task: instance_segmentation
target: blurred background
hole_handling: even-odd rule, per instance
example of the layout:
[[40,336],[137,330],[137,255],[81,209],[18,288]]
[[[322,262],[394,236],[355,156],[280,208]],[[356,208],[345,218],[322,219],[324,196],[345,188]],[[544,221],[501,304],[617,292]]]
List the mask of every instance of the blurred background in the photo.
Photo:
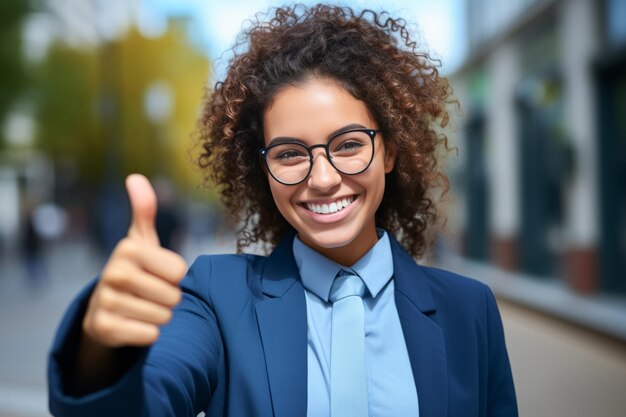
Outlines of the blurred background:
[[[429,262],[482,280],[492,287],[500,304],[518,394],[521,417],[626,416],[626,230],[626,0],[528,0],[354,1],[339,3],[385,11],[405,18],[435,58],[439,58],[461,104],[446,132],[458,152],[445,159],[453,187],[444,202],[448,220]],[[142,172],[153,180],[159,199],[158,227],[162,242],[191,261],[200,253],[234,252],[233,234],[224,221],[215,191],[202,186],[202,178],[195,166],[194,128],[204,94],[225,74],[233,43],[245,20],[282,2],[269,1],[137,0],[2,0],[0,12],[0,416],[47,416],[46,354],[64,308],[81,287],[100,271],[114,245],[126,232],[130,213],[122,179],[130,172]]]

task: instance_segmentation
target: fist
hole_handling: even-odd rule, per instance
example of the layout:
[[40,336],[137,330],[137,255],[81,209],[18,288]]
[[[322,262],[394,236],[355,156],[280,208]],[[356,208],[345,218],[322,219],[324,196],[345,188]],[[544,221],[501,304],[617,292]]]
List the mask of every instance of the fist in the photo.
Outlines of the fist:
[[143,175],[133,174],[126,178],[126,187],[132,210],[132,220],[126,237],[119,242],[104,268],[99,281],[91,297],[83,322],[83,333],[99,345],[108,347],[137,346],[148,346],[155,342],[159,334],[159,326],[168,323],[172,317],[172,310],[181,300],[182,294],[178,284],[187,271],[187,264],[181,256],[160,246],[155,224],[157,205],[156,195],[149,181]]

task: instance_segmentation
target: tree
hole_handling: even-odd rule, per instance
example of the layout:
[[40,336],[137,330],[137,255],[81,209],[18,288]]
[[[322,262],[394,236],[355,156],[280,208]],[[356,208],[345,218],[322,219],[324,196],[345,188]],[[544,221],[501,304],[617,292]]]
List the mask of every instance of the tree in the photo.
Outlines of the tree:
[[[160,174],[172,177],[179,183],[198,183],[198,177],[188,156],[192,143],[190,136],[194,130],[208,73],[208,58],[192,45],[187,37],[186,20],[174,20],[164,34],[157,38],[147,38],[134,28],[130,28],[123,38],[102,45],[96,49],[77,49],[61,44],[55,44],[36,72],[37,76],[35,99],[38,110],[38,145],[55,158],[75,158],[81,180],[100,182],[107,175],[120,176],[136,171],[150,176]],[[171,92],[171,112],[162,112],[160,119],[150,118],[146,104],[147,93],[157,85]]]
[[[27,80],[22,53],[22,23],[24,18],[29,12],[28,2],[24,0],[4,0],[0,2],[0,123],[3,121],[14,100],[20,95],[26,86]],[[3,129],[0,129],[0,148],[5,145],[5,141],[3,137]]]

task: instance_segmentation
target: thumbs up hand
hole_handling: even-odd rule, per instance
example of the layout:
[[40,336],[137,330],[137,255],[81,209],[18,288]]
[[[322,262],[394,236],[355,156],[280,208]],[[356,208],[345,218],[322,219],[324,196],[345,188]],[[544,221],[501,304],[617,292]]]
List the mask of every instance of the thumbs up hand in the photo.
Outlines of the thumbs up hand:
[[157,203],[155,192],[147,179],[140,174],[133,174],[126,178],[126,186],[132,209],[132,221],[126,237],[119,242],[104,268],[100,279],[91,297],[83,322],[83,337],[87,336],[90,345],[109,348],[128,346],[148,346],[155,342],[159,334],[159,326],[167,323],[171,319],[173,307],[181,300],[182,294],[178,284],[186,273],[187,265],[181,256],[160,246],[155,226]]

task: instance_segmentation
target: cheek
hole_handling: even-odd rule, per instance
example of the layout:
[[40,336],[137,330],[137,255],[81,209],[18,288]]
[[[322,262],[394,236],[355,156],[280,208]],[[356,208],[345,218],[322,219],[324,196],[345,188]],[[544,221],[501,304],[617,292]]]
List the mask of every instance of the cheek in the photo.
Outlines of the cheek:
[[286,208],[290,205],[290,190],[286,189],[286,186],[279,184],[274,181],[270,180],[270,188],[273,200],[276,206],[283,216],[285,218],[285,212]]
[[385,162],[381,160],[377,160],[375,164],[373,164],[367,172],[369,176],[367,180],[367,184],[368,188],[382,192],[385,187],[385,181],[386,169]]

